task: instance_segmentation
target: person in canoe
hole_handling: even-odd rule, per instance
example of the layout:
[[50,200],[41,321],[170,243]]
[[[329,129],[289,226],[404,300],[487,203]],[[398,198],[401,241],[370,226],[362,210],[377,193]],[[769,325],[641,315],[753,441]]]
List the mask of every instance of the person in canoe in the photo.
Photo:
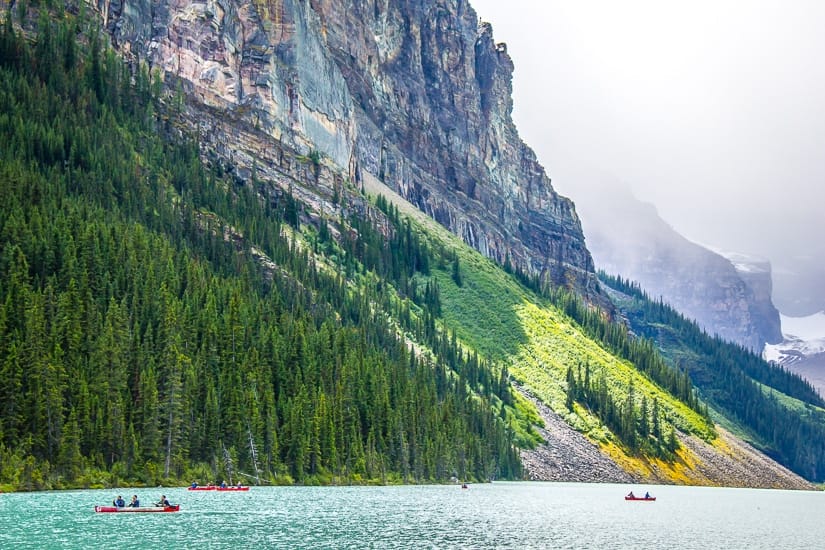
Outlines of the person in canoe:
[[220,488],[225,488],[227,487],[225,482],[223,479],[220,484]]
[[195,481],[193,481],[191,485],[192,490],[193,489],[196,489],[198,487],[198,483]]
[[627,496],[630,498],[635,498],[635,496],[633,492],[631,491]]
[[133,495],[133,496],[130,503],[128,507],[136,508],[140,507],[139,499],[138,499],[137,495]]
[[241,482],[242,481],[238,481],[237,486],[237,488],[242,488],[243,486]]
[[126,506],[126,504],[124,500],[121,495],[118,495],[113,501],[113,506],[118,507],[116,508],[121,508]]
[[155,502],[155,506],[162,507],[171,507],[171,504],[164,494],[163,496],[162,494],[160,501],[156,503]]
[[650,499],[651,497],[648,491],[647,493],[646,491],[645,495],[645,499]]

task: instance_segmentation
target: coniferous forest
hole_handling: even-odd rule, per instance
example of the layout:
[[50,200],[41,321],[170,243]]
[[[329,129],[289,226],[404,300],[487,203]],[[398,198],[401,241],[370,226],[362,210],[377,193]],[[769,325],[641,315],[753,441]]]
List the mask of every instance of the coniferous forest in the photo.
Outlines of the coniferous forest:
[[750,432],[764,452],[789,468],[812,480],[825,480],[825,402],[809,382],[783,368],[772,365],[748,350],[705,333],[693,322],[685,318],[661,300],[652,300],[633,282],[601,273],[600,278],[607,286],[623,293],[627,298],[619,301],[622,310],[627,316],[632,329],[639,335],[661,342],[662,352],[689,375],[705,400]]
[[[529,423],[535,420],[513,392],[507,367],[491,362],[463,344],[442,316],[442,290],[466,287],[474,277],[453,248],[421,232],[384,197],[334,216],[312,214],[288,189],[271,190],[255,177],[240,179],[229,164],[211,161],[176,121],[186,108],[184,97],[139,59],[125,63],[107,44],[98,22],[81,2],[75,12],[18,2],[3,16],[0,49],[0,487],[27,489],[106,486],[126,482],[150,485],[228,480],[262,483],[388,483],[521,478],[520,448],[532,445]],[[649,300],[633,283],[602,275],[603,283],[626,297],[618,302],[629,324],[619,323],[566,289],[546,286],[507,261],[502,268],[537,300],[551,304],[602,349],[628,362],[660,391],[650,398],[630,383],[620,388],[585,363],[569,364],[563,386],[568,411],[584,408],[601,422],[629,455],[676,461],[679,443],[667,400],[682,402],[712,439],[714,413],[735,421],[772,457],[811,480],[825,479],[825,403],[805,381],[733,345],[710,337],[662,303]],[[318,151],[295,159],[320,164]]]
[[[150,484],[228,479],[280,483],[410,482],[520,477],[521,470],[512,434],[499,413],[513,401],[505,372],[464,351],[434,322],[440,311],[436,284],[415,284],[415,273],[427,273],[439,252],[421,246],[390,207],[375,208],[393,227],[389,238],[362,221],[343,246],[344,271],[324,269],[297,235],[301,205],[286,193],[277,201],[261,201],[250,185],[239,184],[222,169],[203,165],[196,143],[174,132],[165,113],[176,108],[174,100],[162,95],[159,77],[142,64],[125,65],[106,45],[84,14],[32,19],[25,7],[6,13],[0,39],[0,349],[0,484],[16,488],[91,486],[127,481]],[[420,354],[390,321],[389,309],[432,353]],[[377,271],[389,284],[365,284],[358,274]],[[321,227],[315,248],[338,246]]]

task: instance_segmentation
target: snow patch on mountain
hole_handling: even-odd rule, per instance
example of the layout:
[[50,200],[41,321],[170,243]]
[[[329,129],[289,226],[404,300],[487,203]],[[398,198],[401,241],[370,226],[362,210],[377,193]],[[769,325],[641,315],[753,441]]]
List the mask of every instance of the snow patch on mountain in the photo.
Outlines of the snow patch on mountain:
[[708,245],[702,244],[705,247],[729,260],[734,266],[738,273],[751,273],[753,274],[770,273],[772,269],[770,262],[767,258],[737,252],[733,252]]
[[764,359],[784,365],[789,365],[807,357],[825,352],[825,310],[815,314],[803,317],[793,317],[780,315],[784,341],[778,344],[766,344],[763,353]]

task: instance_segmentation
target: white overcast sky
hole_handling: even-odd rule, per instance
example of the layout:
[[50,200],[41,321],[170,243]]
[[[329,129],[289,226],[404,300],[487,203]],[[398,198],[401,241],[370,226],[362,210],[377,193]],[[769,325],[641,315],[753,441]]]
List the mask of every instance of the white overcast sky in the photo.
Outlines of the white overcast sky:
[[589,200],[589,190],[598,185],[627,185],[642,200],[654,203],[664,219],[691,240],[728,250],[765,256],[777,267],[792,255],[814,253],[825,261],[825,223],[822,212],[825,193],[825,0],[696,0],[679,2],[664,0],[469,0],[481,20],[491,22],[495,41],[506,42],[514,64],[514,118],[522,138],[535,150],[558,191],[578,202]]

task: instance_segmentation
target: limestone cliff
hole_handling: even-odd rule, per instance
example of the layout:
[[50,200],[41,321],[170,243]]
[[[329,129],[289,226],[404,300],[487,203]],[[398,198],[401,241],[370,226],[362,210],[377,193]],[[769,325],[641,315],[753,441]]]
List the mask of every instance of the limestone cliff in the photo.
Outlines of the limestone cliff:
[[[511,84],[513,64],[503,44],[495,44],[490,26],[480,23],[467,0],[174,0],[100,0],[97,5],[116,46],[125,56],[146,61],[165,75],[170,87],[180,86],[188,96],[192,123],[199,129],[204,147],[245,174],[255,173],[278,181],[296,183],[278,176],[286,151],[316,155],[346,182],[358,185],[369,172],[484,254],[550,280],[593,296],[597,294],[592,263],[572,201],[558,195],[532,150],[521,141],[511,118]],[[266,156],[275,148],[282,153],[277,159]]]

